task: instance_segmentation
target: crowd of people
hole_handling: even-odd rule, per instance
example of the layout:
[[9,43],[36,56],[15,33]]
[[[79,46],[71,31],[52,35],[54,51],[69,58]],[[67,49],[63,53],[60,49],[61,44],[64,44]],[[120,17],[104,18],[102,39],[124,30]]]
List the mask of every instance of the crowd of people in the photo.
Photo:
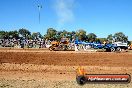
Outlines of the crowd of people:
[[29,39],[18,39],[12,38],[14,39],[0,39],[0,46],[3,47],[8,47],[21,48],[45,48],[47,43],[48,44],[50,43],[48,42],[51,42],[43,39],[33,39],[35,40]]

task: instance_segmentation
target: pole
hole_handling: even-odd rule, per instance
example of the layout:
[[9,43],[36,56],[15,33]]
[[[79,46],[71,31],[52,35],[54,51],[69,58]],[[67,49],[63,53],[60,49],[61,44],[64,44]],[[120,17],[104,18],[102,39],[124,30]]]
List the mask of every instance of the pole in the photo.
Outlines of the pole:
[[40,19],[41,15],[40,11],[42,7],[42,5],[38,5],[39,15],[39,25],[40,23]]

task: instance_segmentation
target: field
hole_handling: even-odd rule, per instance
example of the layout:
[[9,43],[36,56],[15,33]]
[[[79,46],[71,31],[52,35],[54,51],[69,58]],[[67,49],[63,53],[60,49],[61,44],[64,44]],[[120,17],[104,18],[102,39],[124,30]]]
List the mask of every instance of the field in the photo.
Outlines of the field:
[[45,49],[24,49],[26,50],[20,49],[0,49],[0,88],[83,88],[111,88],[131,88],[132,84],[132,82],[128,84],[86,84],[83,86],[78,85],[75,80],[76,74],[76,70],[79,66],[83,66],[89,74],[105,74],[109,73],[113,74],[117,73],[118,74],[124,74],[128,73],[128,74],[132,75],[132,53],[130,52],[115,53],[107,52],[85,52],[65,51],[49,51]]

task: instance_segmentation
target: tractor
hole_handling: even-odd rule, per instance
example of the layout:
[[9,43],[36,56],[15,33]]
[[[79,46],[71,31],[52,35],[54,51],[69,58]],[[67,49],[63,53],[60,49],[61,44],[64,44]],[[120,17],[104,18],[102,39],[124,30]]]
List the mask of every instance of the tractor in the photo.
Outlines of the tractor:
[[130,50],[132,50],[132,43],[129,47]]
[[61,41],[53,41],[51,42],[51,46],[49,48],[50,51],[54,51],[57,50],[66,51],[68,48],[69,41],[68,38],[62,38]]

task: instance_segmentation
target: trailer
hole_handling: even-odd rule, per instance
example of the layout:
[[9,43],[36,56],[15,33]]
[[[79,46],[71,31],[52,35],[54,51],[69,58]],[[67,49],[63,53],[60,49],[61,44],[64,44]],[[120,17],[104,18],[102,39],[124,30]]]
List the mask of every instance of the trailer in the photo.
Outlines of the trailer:
[[124,50],[128,49],[128,44],[123,42],[115,42],[111,44],[112,43],[100,44],[102,43],[92,42],[85,42],[76,40],[75,43],[75,45],[79,45],[77,46],[81,45],[84,47],[82,48],[86,50],[87,48],[85,47],[90,46],[90,48],[97,49],[104,49],[108,52],[112,52],[119,51],[119,52],[123,50],[124,48]]

